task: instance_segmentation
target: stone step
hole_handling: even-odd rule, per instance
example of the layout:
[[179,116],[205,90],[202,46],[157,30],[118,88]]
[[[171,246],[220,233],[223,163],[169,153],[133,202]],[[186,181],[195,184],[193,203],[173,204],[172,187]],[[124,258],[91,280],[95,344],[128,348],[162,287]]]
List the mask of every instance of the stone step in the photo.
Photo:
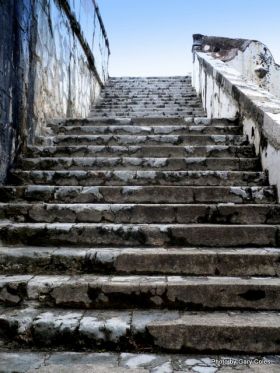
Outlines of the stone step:
[[188,104],[194,104],[198,107],[202,108],[202,103],[195,95],[193,91],[186,91],[174,90],[170,93],[166,93],[163,89],[153,90],[129,90],[125,89],[123,90],[115,90],[110,93],[104,92],[95,103],[90,107],[93,109],[98,106],[104,104],[104,101],[108,105],[121,104],[119,105],[124,106],[134,104],[141,106],[148,105],[148,107],[152,109],[157,108],[157,106],[163,103],[167,105],[172,111],[174,105],[180,104],[183,107],[188,107]]
[[166,81],[170,80],[174,81],[179,80],[179,81],[184,80],[182,81],[188,80],[191,84],[191,74],[189,73],[186,75],[177,75],[157,76],[131,76],[111,77],[110,77],[108,81],[109,82],[115,82],[120,83],[123,81],[134,81],[132,80],[139,81],[148,81],[148,82],[152,80],[158,81]]
[[241,135],[176,135],[120,135],[72,135],[57,135],[59,136],[39,137],[37,139],[37,143],[43,145],[49,146],[82,145],[122,145],[124,146],[133,145],[193,145],[248,145],[247,136]]
[[19,310],[12,308],[3,310],[0,319],[7,332],[5,335],[6,343],[12,342],[20,347],[35,346],[39,348],[60,347],[77,350],[110,348],[126,350],[142,351],[144,350],[188,352],[236,352],[259,354],[276,354],[280,352],[279,343],[280,317],[278,312],[183,312],[179,314],[177,311],[122,311],[90,310],[86,312],[78,310],[52,310],[46,309],[39,310],[32,307]]
[[133,84],[125,84],[111,85],[109,84],[102,92],[101,90],[101,95],[106,95],[111,96],[117,93],[124,94],[124,93],[131,94],[152,94],[159,95],[164,94],[172,96],[181,94],[184,95],[191,93],[195,94],[196,93],[193,87],[185,83],[181,84],[175,83],[177,84]]
[[237,205],[235,204],[177,204],[175,205],[166,203],[161,204],[76,204],[24,203],[0,203],[0,219],[12,222],[17,222],[21,223],[25,222],[68,223],[89,223],[140,224],[164,223],[171,224],[240,224],[244,225],[261,224],[280,224],[280,205],[250,204]]
[[60,126],[52,127],[54,133],[59,134],[71,135],[102,134],[108,134],[125,135],[129,134],[136,135],[156,135],[160,134],[173,135],[185,135],[189,133],[198,134],[209,134],[214,135],[218,134],[235,135],[242,134],[242,127],[240,126],[215,125],[211,126],[207,125],[206,126],[194,125],[176,125],[170,126],[166,125],[162,126],[136,126],[126,125],[122,126],[118,125],[112,126],[98,126],[92,125],[72,126],[66,125],[68,126]]
[[177,186],[181,185],[190,186],[263,186],[268,184],[267,175],[263,172],[241,171],[27,171],[15,170],[10,176],[11,182],[15,184],[24,183],[39,185],[51,185],[86,186],[131,186],[154,185]]
[[168,118],[180,118],[187,117],[191,115],[196,116],[202,116],[206,113],[202,110],[193,109],[172,111],[170,110],[158,110],[149,111],[145,110],[139,111],[134,111],[130,110],[126,112],[120,111],[102,111],[94,110],[89,113],[89,118],[93,118],[92,119],[101,117],[106,118],[110,118],[114,117],[125,118],[130,117],[141,118],[145,117],[150,118],[155,117],[155,118],[159,117]]
[[94,117],[98,117],[98,112],[100,112],[100,116],[105,116],[109,118],[116,117],[141,117],[139,118],[147,117],[151,118],[164,117],[168,117],[172,118],[173,117],[182,118],[192,116],[201,116],[199,117],[205,116],[206,113],[202,107],[177,106],[172,108],[155,108],[155,107],[148,109],[144,108],[142,109],[128,110],[120,109],[122,110],[113,109],[109,110],[105,110],[97,109],[94,107],[90,110],[89,118]]
[[139,352],[143,350],[189,352],[220,352],[264,354],[264,353],[275,354],[280,352],[279,342],[280,322],[279,312],[240,312],[236,311],[228,312],[197,312],[157,311],[148,310],[122,311],[90,310],[85,312],[80,310],[46,309],[39,310],[30,307],[21,310],[12,308],[3,310],[0,316],[0,324],[4,326],[6,332],[3,336],[6,344],[10,343],[22,347],[36,346],[38,348],[65,348],[79,350],[92,349],[112,349],[133,350]]
[[[124,83],[112,84],[106,85],[105,89],[101,91],[101,95],[106,94],[110,95],[116,92],[126,92],[138,94],[139,93],[144,93],[148,94],[151,92],[168,94],[170,95],[179,93],[183,94],[192,93],[196,94],[196,90],[192,86],[190,83],[185,81],[186,82],[171,82],[167,83],[161,82],[151,82],[147,84],[146,82],[138,84],[133,83]],[[200,96],[195,96],[198,98]]]
[[261,276],[280,277],[280,248],[238,248],[234,249],[216,248],[160,248],[146,248],[142,247],[128,248],[95,248],[41,247],[20,246],[22,247],[0,247],[0,274],[29,274],[33,275],[40,274],[44,276],[63,272],[64,275],[85,274],[95,274],[99,273],[109,275],[173,275],[196,276],[238,276],[242,277],[255,276]]
[[138,93],[163,92],[172,95],[172,93],[178,93],[195,92],[194,88],[189,84],[180,83],[174,84],[170,84],[162,83],[156,84],[152,82],[149,84],[135,84],[131,83],[127,84],[122,84],[110,85],[110,83],[107,85],[104,92],[109,94],[113,94],[116,92],[134,92]]
[[157,95],[160,97],[163,95],[168,95],[172,97],[178,95],[196,94],[196,91],[190,86],[186,84],[177,85],[168,85],[164,84],[152,85],[147,85],[127,85],[113,86],[105,88],[105,90],[101,92],[101,96],[107,95],[112,97],[116,94],[128,95],[133,94],[137,96],[140,95]]
[[[175,95],[171,94],[165,95],[161,94],[164,92],[158,93],[158,91],[146,93],[146,96],[149,96],[149,99],[144,97],[142,91],[142,96],[140,99],[138,93],[134,91],[127,94],[122,92],[124,91],[120,91],[112,95],[108,93],[101,94],[97,101],[93,104],[92,108],[97,106],[106,104],[110,106],[117,105],[123,106],[130,105],[138,105],[140,106],[147,105],[152,108],[158,105],[165,104],[172,109],[172,105],[177,105],[188,106],[188,104],[196,104],[196,106],[201,107],[202,105],[201,100],[196,96],[191,91],[186,94],[186,92],[179,91],[179,94]],[[131,94],[134,92],[134,95]]]
[[[109,104],[112,103],[128,103],[126,104],[144,102],[142,103],[151,102],[156,104],[161,103],[170,103],[172,102],[176,104],[180,104],[183,106],[187,106],[189,101],[198,102],[197,97],[194,92],[190,91],[191,92],[183,92],[171,95],[167,93],[161,92],[160,95],[155,92],[148,93],[150,92],[135,93],[137,92],[129,92],[124,93],[120,91],[113,94],[107,92],[101,93],[99,98],[95,105],[97,105],[104,102]],[[199,106],[201,108],[201,101]],[[93,109],[94,105],[90,108]]]
[[246,278],[236,277],[221,277],[153,276],[118,276],[92,275],[88,274],[71,276],[61,275],[36,276],[24,275],[0,275],[1,300],[0,304],[21,306],[29,301],[37,303],[39,307],[54,307],[92,309],[155,309],[198,310],[212,309],[275,310],[280,311],[280,279],[269,277],[250,277]]
[[138,76],[133,77],[129,76],[119,77],[110,77],[107,82],[106,87],[108,83],[109,84],[114,84],[118,85],[124,83],[131,83],[136,82],[140,83],[142,82],[154,84],[158,82],[166,83],[167,82],[178,82],[182,83],[183,82],[187,82],[191,85],[191,79],[192,79],[190,74],[183,76],[166,76],[160,77],[156,76],[136,77]]
[[165,90],[163,86],[158,86],[154,88],[150,86],[144,87],[133,87],[132,89],[124,86],[119,88],[117,87],[112,87],[110,90],[106,89],[101,91],[100,95],[94,104],[98,103],[104,97],[115,97],[115,95],[120,95],[124,96],[129,95],[127,96],[133,95],[136,97],[154,95],[161,99],[163,97],[169,97],[171,101],[175,97],[181,96],[188,97],[188,96],[195,100],[199,101],[201,106],[201,100],[196,94],[195,90],[191,87],[185,85],[182,90],[179,86],[174,86],[169,88],[165,88]]
[[105,90],[111,91],[113,87],[119,88],[127,86],[128,88],[131,87],[143,87],[143,88],[151,86],[151,87],[155,87],[159,86],[168,87],[176,86],[184,88],[185,87],[192,89],[191,82],[191,78],[189,77],[186,79],[169,79],[171,78],[160,80],[162,79],[154,78],[155,79],[149,78],[140,78],[125,80],[111,80],[111,78],[107,81],[105,86]]
[[204,157],[188,158],[160,158],[120,157],[86,157],[88,158],[80,157],[61,157],[59,158],[51,157],[43,158],[22,158],[17,166],[23,170],[109,170],[171,170],[176,171],[193,170],[248,171],[261,170],[261,167],[259,158],[208,158]]
[[146,117],[150,114],[155,117],[157,113],[161,116],[167,115],[177,117],[175,116],[182,117],[196,115],[205,115],[204,109],[196,104],[194,105],[183,105],[175,104],[167,106],[162,103],[157,105],[149,106],[150,107],[137,105],[129,106],[123,105],[119,107],[115,107],[110,108],[106,107],[99,107],[99,105],[92,108],[89,116],[91,117],[99,112],[103,115],[106,114],[107,117],[114,116],[118,116],[127,117],[131,116],[140,117]]
[[98,352],[72,352],[67,351],[59,352],[35,352],[29,349],[22,350],[18,349],[8,352],[0,349],[1,373],[34,373],[107,373],[110,371],[114,373],[184,373],[189,372],[198,373],[204,373],[227,372],[220,366],[223,364],[234,370],[241,371],[246,370],[247,373],[259,373],[262,368],[271,373],[280,371],[280,359],[276,356],[240,356],[236,355],[224,356],[209,354],[204,355],[190,354],[182,354],[178,355],[174,354],[150,353],[130,353],[124,352],[120,353]]
[[231,203],[242,204],[246,203],[263,204],[272,204],[276,202],[276,193],[275,188],[270,186],[260,187],[235,187],[213,186],[209,187],[191,186],[126,186],[122,187],[114,186],[92,186],[88,187],[72,186],[29,185],[25,186],[0,186],[0,202],[16,201],[20,202],[27,201],[32,202],[37,201],[49,203],[53,202],[58,203],[163,203],[169,202],[173,204],[188,203],[196,204],[203,203]]
[[175,75],[159,77],[157,76],[137,77],[138,76],[133,77],[129,76],[119,77],[110,77],[108,81],[108,83],[119,83],[124,82],[139,81],[144,81],[148,82],[155,81],[153,82],[160,81],[164,81],[162,82],[171,81],[187,81],[191,84],[191,75],[189,74],[187,75],[180,76]]
[[166,103],[165,101],[162,102],[160,101],[155,104],[151,103],[147,103],[147,104],[139,102],[137,103],[132,103],[128,104],[127,102],[119,103],[113,103],[115,102],[107,103],[101,102],[95,105],[92,109],[92,111],[147,111],[157,111],[158,109],[162,109],[175,112],[176,111],[182,111],[185,109],[190,109],[194,108],[201,109],[201,105],[196,102],[190,101],[186,103],[177,103],[175,101]]
[[73,146],[28,146],[25,156],[32,158],[33,157],[41,158],[48,157],[63,157],[67,156],[78,157],[93,157],[97,156],[108,157],[120,156],[145,157],[185,157],[207,157],[226,158],[237,157],[242,158],[246,157],[251,158],[255,157],[255,152],[252,145],[244,145],[240,146],[232,145],[227,145],[189,146],[165,145],[159,146],[161,145],[119,146],[112,146],[96,145],[98,146],[86,145],[82,146],[77,145]]
[[136,98],[130,101],[128,100],[122,100],[111,98],[101,99],[97,102],[95,104],[92,108],[92,110],[95,108],[100,108],[122,110],[122,109],[131,108],[135,109],[137,108],[141,110],[143,109],[152,110],[160,108],[165,108],[170,110],[174,110],[176,108],[192,108],[190,107],[202,108],[201,103],[198,99],[191,97],[187,99],[171,98],[173,99],[157,97],[159,98],[142,99],[140,100]]
[[194,95],[190,95],[183,97],[174,97],[170,96],[156,97],[152,97],[146,98],[144,97],[140,99],[136,96],[118,97],[119,96],[110,97],[105,95],[101,95],[101,96],[98,100],[95,105],[107,105],[111,106],[118,105],[152,105],[150,104],[157,105],[165,104],[169,106],[173,105],[179,105],[186,106],[189,104],[195,104],[201,108],[201,101]]
[[118,86],[118,85],[126,83],[131,83],[136,82],[140,84],[141,83],[149,83],[153,84],[162,83],[174,83],[178,82],[181,83],[185,83],[185,82],[191,85],[192,77],[191,79],[191,74],[187,74],[186,76],[168,76],[160,77],[156,76],[138,77],[139,76],[132,77],[128,76],[120,77],[110,77],[107,82],[106,87],[108,83],[109,84],[114,84]]
[[171,100],[175,98],[186,98],[190,97],[193,99],[197,98],[196,92],[191,88],[185,86],[184,90],[177,89],[172,92],[168,90],[161,89],[160,92],[156,89],[136,89],[130,90],[126,88],[124,91],[124,89],[104,90],[100,93],[99,100],[105,97],[110,98],[120,97],[125,98],[133,96],[133,97],[141,99],[151,96],[158,98],[163,98],[167,97]]
[[54,128],[61,126],[65,127],[66,126],[111,126],[153,126],[192,126],[196,125],[203,126],[222,126],[220,125],[229,126],[240,125],[239,121],[220,118],[215,119],[209,119],[204,116],[202,117],[169,118],[156,117],[150,118],[145,117],[143,118],[119,118],[115,117],[109,118],[98,117],[93,119],[87,118],[75,118],[59,119],[48,122],[48,126]]
[[211,247],[278,247],[280,243],[279,228],[277,225],[235,225],[213,224],[119,224],[97,223],[13,223],[2,221],[0,223],[0,242],[4,245],[29,245],[48,246],[52,245],[67,246],[83,246],[87,247],[98,246],[106,246],[111,245],[115,247],[142,246],[166,247],[175,246],[194,247],[192,246]]
[[120,84],[111,86],[109,85],[105,88],[104,93],[111,95],[119,92],[122,93],[131,93],[142,94],[140,93],[146,94],[153,93],[158,94],[163,93],[171,95],[176,94],[181,94],[179,93],[185,94],[191,92],[195,92],[194,88],[187,84],[133,84]]
[[185,78],[179,79],[181,78],[175,79],[168,78],[166,79],[159,79],[155,77],[156,78],[138,78],[125,80],[111,80],[111,78],[106,82],[105,89],[111,91],[112,88],[117,87],[121,87],[125,86],[130,87],[136,86],[150,87],[148,86],[155,87],[161,85],[164,87],[170,87],[175,85],[181,87],[185,87],[192,88],[191,83],[191,77]]

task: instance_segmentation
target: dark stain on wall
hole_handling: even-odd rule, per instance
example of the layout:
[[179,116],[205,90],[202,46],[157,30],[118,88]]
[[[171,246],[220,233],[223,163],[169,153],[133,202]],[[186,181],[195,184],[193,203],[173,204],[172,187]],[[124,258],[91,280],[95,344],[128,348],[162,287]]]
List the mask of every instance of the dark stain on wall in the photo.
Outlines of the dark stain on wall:
[[26,120],[26,106],[28,86],[27,75],[29,62],[30,28],[30,23],[32,19],[32,0],[26,0],[18,1],[16,0],[0,0],[0,28],[2,31],[0,34],[0,128],[0,182],[4,181],[10,164],[20,147],[19,134]]

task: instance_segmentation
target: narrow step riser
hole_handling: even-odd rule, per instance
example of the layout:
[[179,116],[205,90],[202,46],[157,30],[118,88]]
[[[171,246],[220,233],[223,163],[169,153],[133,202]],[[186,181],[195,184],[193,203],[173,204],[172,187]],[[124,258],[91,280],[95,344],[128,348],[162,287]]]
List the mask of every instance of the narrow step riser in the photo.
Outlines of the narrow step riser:
[[166,84],[158,85],[154,86],[153,84],[145,85],[129,85],[108,87],[101,93],[101,97],[103,96],[114,97],[116,94],[127,95],[125,94],[138,96],[145,95],[154,95],[160,98],[162,96],[169,96],[173,97],[177,95],[178,96],[195,95],[196,93],[194,89],[189,85],[185,83],[181,84],[173,85]]
[[119,103],[121,104],[107,103],[108,104],[101,103],[97,104],[92,110],[93,112],[100,111],[108,112],[113,111],[119,112],[120,111],[151,111],[153,112],[158,110],[177,111],[183,111],[186,106],[188,110],[195,109],[201,110],[201,105],[196,102],[191,101],[184,104],[180,103],[176,103],[175,101],[167,103],[159,101],[155,104],[151,103],[143,104],[135,103],[137,104]]
[[274,318],[275,320],[265,325],[264,321],[268,316],[258,313],[257,318],[262,317],[262,322],[252,328],[249,323],[250,317],[256,318],[254,314],[245,313],[242,320],[242,315],[232,313],[232,324],[230,324],[230,316],[225,313],[210,315],[209,323],[205,323],[206,316],[204,312],[201,317],[193,313],[189,314],[185,312],[181,318],[177,312],[148,312],[142,311],[125,312],[93,311],[82,312],[77,310],[66,313],[62,310],[54,312],[47,310],[35,310],[31,308],[23,311],[20,316],[15,313],[0,316],[0,323],[6,331],[3,337],[6,342],[13,342],[17,347],[47,347],[78,351],[95,349],[139,351],[146,350],[152,351],[201,352],[229,352],[256,353],[260,354],[267,353],[274,354],[280,352],[279,343],[279,316],[275,314],[269,315],[270,320]]
[[171,127],[166,125],[161,127],[149,127],[127,126],[112,126],[108,127],[96,126],[85,126],[81,127],[77,126],[57,126],[56,128],[52,128],[54,133],[58,134],[71,135],[85,135],[89,134],[96,135],[102,134],[127,135],[131,134],[134,135],[157,135],[161,134],[170,135],[185,135],[189,133],[192,134],[206,134],[217,135],[221,134],[232,135],[238,135],[242,134],[242,128],[237,126],[175,126]]
[[192,101],[196,99],[196,95],[192,92],[174,93],[173,95],[161,93],[160,96],[155,92],[148,93],[142,92],[139,93],[135,92],[115,92],[113,95],[107,93],[103,94],[101,92],[100,101],[98,102],[102,102],[102,101],[110,103],[112,102],[121,102],[119,103],[128,102],[138,102],[142,100],[144,101],[161,102],[169,102],[174,100],[176,102],[182,102],[186,105],[190,99]]
[[[152,97],[159,100],[163,97],[170,97],[170,100],[173,100],[175,98],[182,98],[190,96],[195,99],[195,91],[192,89],[182,89],[179,87],[170,87],[168,88],[163,86],[161,87],[159,86],[154,89],[151,87],[124,87],[116,89],[113,88],[108,91],[108,90],[104,93],[102,93],[100,99],[105,97],[109,98],[113,98],[116,96],[126,97],[127,96],[129,97],[133,96],[137,98],[140,103],[144,97]],[[200,105],[201,107],[201,102]]]
[[80,249],[62,248],[58,249],[37,247],[25,247],[21,248],[0,248],[0,269],[2,274],[31,274],[54,275],[63,271],[64,275],[84,274],[129,275],[174,275],[197,276],[280,276],[280,251],[276,249],[244,249],[226,250],[222,249],[217,250],[197,249],[164,249],[160,248],[150,249],[137,248],[133,249]]
[[204,116],[200,117],[172,118],[111,118],[107,119],[101,118],[92,119],[86,118],[61,119],[61,120],[58,119],[48,123],[48,126],[54,129],[60,126],[64,127],[67,126],[95,126],[93,127],[102,126],[145,126],[176,126],[180,125],[187,126],[213,126],[220,125],[235,126],[240,126],[240,122],[236,120],[220,119],[210,119]]
[[119,145],[124,146],[133,145],[137,146],[144,145],[189,145],[193,146],[198,145],[202,146],[209,145],[236,145],[240,146],[244,145],[248,145],[248,141],[245,136],[233,135],[216,135],[210,136],[204,135],[174,136],[170,135],[132,136],[127,136],[123,135],[117,136],[104,135],[96,136],[91,136],[72,136],[42,137],[37,139],[37,142],[47,146],[51,146],[80,145],[80,146],[87,145]]
[[109,185],[113,186],[146,185],[167,185],[204,186],[244,186],[267,185],[267,176],[263,173],[259,172],[217,171],[141,171],[62,171],[18,171],[11,174],[11,181],[16,184],[21,183],[40,185],[58,185],[78,186]]
[[[145,101],[149,100],[152,102],[157,99],[157,105],[150,105],[146,107],[142,103],[142,106],[139,102],[135,105],[128,106],[125,102],[122,106],[118,108],[107,109],[106,106],[100,109],[98,105],[102,105],[102,102],[93,107],[91,112],[95,112],[97,110],[102,110],[107,113],[111,111],[120,112],[127,109],[135,111],[144,112],[164,111],[169,112],[175,116],[175,113],[179,111],[182,112],[189,112],[193,110],[199,111],[205,114],[203,107],[197,103],[192,105],[195,102],[190,98],[186,100],[191,103],[190,107],[187,102],[187,104],[181,105],[176,103],[176,99],[180,99],[184,98],[179,94],[170,100],[174,105],[169,104],[165,104],[166,100],[162,97],[157,95],[155,92],[142,99]],[[138,101],[139,99],[137,96],[136,100]]]
[[98,157],[114,157],[118,156],[139,157],[182,157],[186,158],[201,157],[208,157],[223,158],[234,157],[245,158],[243,157],[253,158],[255,155],[254,149],[250,146],[221,146],[216,145],[212,146],[132,146],[87,146],[43,147],[37,146],[29,147],[25,156],[38,158],[45,157]]
[[12,222],[17,222],[76,223],[88,223],[141,224],[163,223],[186,224],[251,224],[280,224],[280,210],[279,206],[249,205],[236,205],[232,206],[227,204],[223,205],[169,205],[134,205],[118,204],[108,205],[104,204],[98,205],[80,204],[76,205],[70,204],[65,205],[61,204],[54,205],[50,204],[45,205],[39,204],[32,205],[28,204],[0,204],[0,219],[6,219]]
[[139,97],[127,96],[128,97],[122,96],[118,97],[112,96],[113,97],[105,96],[101,95],[100,100],[96,104],[96,106],[112,107],[131,106],[137,105],[138,106],[154,105],[155,106],[162,105],[166,105],[171,108],[174,105],[181,105],[182,107],[190,105],[194,105],[197,107],[201,108],[201,102],[197,98],[192,95],[182,97],[176,96],[178,97],[172,97],[168,96],[151,98],[151,97],[145,99],[145,97],[142,98],[141,103],[139,101]]
[[236,158],[227,159],[205,158],[142,158],[124,157],[112,158],[108,157],[88,158],[72,158],[49,158],[45,159],[29,158],[25,158],[19,162],[18,167],[24,170],[109,170],[166,170],[177,171],[192,170],[190,171],[199,170],[237,171],[257,171],[262,169],[258,158],[249,159],[247,158],[240,159]]
[[[113,104],[113,102],[104,106],[102,100],[92,107],[92,112],[95,112],[97,110],[102,110],[108,113],[112,110],[115,111],[121,111],[129,109],[136,111],[151,112],[159,110],[164,110],[175,113],[177,111],[190,111],[194,109],[204,112],[203,107],[192,98],[183,97],[178,93],[167,102],[168,98],[154,92],[150,94],[145,98],[143,97],[140,101],[137,94],[134,98],[137,102],[136,104],[128,104],[125,99],[120,105],[110,108],[112,109],[106,107]],[[184,99],[188,102],[185,104],[176,104],[176,100],[180,100]],[[142,103],[145,102],[150,101],[148,104]],[[114,100],[114,96],[111,96],[112,100]],[[154,101],[157,104],[153,104]],[[122,94],[125,95],[125,93]]]
[[[209,353],[218,352],[243,353],[252,354],[275,353],[280,350],[279,345],[279,334],[280,328],[276,325],[266,327],[262,325],[251,326],[249,319],[255,315],[247,315],[247,325],[234,325],[236,320],[232,317],[232,324],[223,325],[223,322],[217,325],[214,319],[211,326],[211,315],[210,315],[208,324],[204,323],[200,324],[199,319],[192,321],[195,316],[178,321],[170,322],[159,322],[154,325],[148,326],[148,330],[156,340],[156,344],[163,350],[170,349],[174,352],[190,351],[193,352],[205,352]],[[265,319],[265,315],[262,317]]]
[[196,107],[201,108],[201,101],[194,97],[183,98],[176,96],[178,97],[167,98],[169,97],[164,98],[160,96],[146,100],[144,98],[140,100],[136,98],[132,100],[117,100],[113,97],[105,99],[102,97],[96,102],[93,108],[99,107],[105,107],[103,108],[112,107],[120,108],[125,107],[134,107],[145,108],[145,107],[153,109],[154,108],[158,108],[164,106],[171,109],[178,105],[182,107],[182,108],[195,106]]
[[45,276],[32,277],[32,279],[9,282],[9,276],[3,278],[1,286],[1,298],[0,303],[8,303],[11,298],[10,305],[20,305],[28,301],[37,302],[40,307],[50,307],[96,309],[141,309],[145,308],[160,309],[166,308],[170,309],[199,310],[211,309],[215,310],[220,309],[280,310],[280,279],[244,279],[236,278],[224,279],[216,277],[202,278],[172,277],[148,277],[144,278],[139,276],[129,277],[117,277],[98,276],[78,277],[74,279],[64,276],[49,276],[48,280]]
[[278,227],[270,225],[172,225],[141,225],[87,224],[45,224],[17,224],[9,225],[2,224],[0,227],[0,238],[2,245],[23,244],[36,246],[63,245],[92,247],[93,245],[102,247],[110,245],[117,247],[123,246],[128,247],[142,246],[163,247],[193,247],[197,246],[208,247],[276,247],[280,244]]
[[274,188],[270,187],[186,187],[163,187],[158,186],[150,187],[145,186],[127,187],[73,187],[33,186],[23,187],[4,187],[0,188],[0,202],[19,201],[26,201],[30,202],[35,201],[49,203],[130,203],[166,203],[166,202],[175,204],[182,203],[235,203],[239,204],[248,203],[263,204],[276,202],[276,194]]
[[[169,109],[164,109],[160,108],[147,110],[148,109],[139,110],[141,109],[134,109],[136,110],[131,109],[126,111],[120,110],[102,110],[93,108],[90,112],[89,118],[98,117],[98,114],[102,114],[109,118],[114,116],[121,117],[154,117],[169,117],[171,118],[176,117],[180,117],[182,118],[194,115],[197,116],[205,116],[205,111],[201,108],[191,108],[185,107],[183,108],[179,106],[173,110]],[[127,114],[131,112],[131,115]]]
[[167,111],[158,110],[154,111],[139,111],[117,112],[113,111],[107,112],[91,111],[89,117],[93,119],[96,118],[102,117],[103,118],[113,118],[111,117],[125,118],[129,117],[140,118],[146,117],[147,118],[156,118],[160,117],[165,118],[173,118],[175,117],[182,118],[190,116],[204,116],[205,112],[201,110],[176,111]]

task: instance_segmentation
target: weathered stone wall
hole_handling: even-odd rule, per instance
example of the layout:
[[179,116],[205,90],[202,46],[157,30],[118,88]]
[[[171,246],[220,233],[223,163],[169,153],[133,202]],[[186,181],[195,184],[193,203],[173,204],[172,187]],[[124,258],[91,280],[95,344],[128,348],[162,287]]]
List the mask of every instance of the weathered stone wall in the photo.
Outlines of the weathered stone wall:
[[220,37],[212,37],[199,34],[194,34],[194,48],[199,50],[202,52],[210,53],[211,56],[224,62],[227,66],[232,67],[240,73],[245,79],[258,85],[258,87],[265,89],[274,95],[280,98],[280,66],[275,61],[270,51],[267,46],[260,42],[255,40],[241,39],[235,39]]
[[245,80],[242,74],[219,59],[210,52],[206,53],[194,50],[193,80],[193,85],[196,89],[197,93],[201,95],[203,105],[206,110],[208,118],[228,118],[233,119],[239,117],[243,125],[243,133],[248,136],[250,143],[254,144],[256,152],[261,158],[263,169],[268,171],[270,184],[277,185],[279,201],[280,199],[280,174],[279,170],[280,160],[280,99],[270,93],[266,90],[260,88],[256,83]]
[[0,54],[1,58],[0,71],[0,183],[5,180],[9,166],[14,160],[16,156],[27,143],[32,143],[36,135],[44,133],[46,121],[56,118],[75,117],[83,117],[88,115],[91,105],[99,95],[100,90],[108,75],[109,44],[99,12],[94,1],[90,0],[32,0],[0,0]]
[[250,81],[256,83],[259,87],[264,89],[268,91],[274,95],[280,98],[280,66],[276,64],[272,55],[268,48],[264,44],[257,41],[251,41],[247,48],[243,51],[238,51],[235,58],[227,62],[228,66],[235,68],[239,72]]

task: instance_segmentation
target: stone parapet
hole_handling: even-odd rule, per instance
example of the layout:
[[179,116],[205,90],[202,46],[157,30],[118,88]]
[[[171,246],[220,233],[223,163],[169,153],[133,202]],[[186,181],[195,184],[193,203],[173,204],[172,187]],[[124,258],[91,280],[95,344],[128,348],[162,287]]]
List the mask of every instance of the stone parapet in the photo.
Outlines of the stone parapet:
[[[262,165],[264,170],[268,171],[270,184],[277,185],[278,195],[280,191],[280,174],[279,170],[280,158],[280,99],[268,91],[259,86],[233,67],[238,54],[232,58],[230,63],[224,60],[225,52],[215,52],[213,44],[209,44],[209,48],[205,47],[202,40],[199,45],[196,35],[194,47],[194,59],[192,83],[197,92],[201,97],[203,105],[209,118],[229,118],[227,119],[239,118],[243,125],[243,134],[247,136],[250,143],[254,145],[257,155],[261,156]],[[227,54],[233,56],[232,49],[228,49]]]

